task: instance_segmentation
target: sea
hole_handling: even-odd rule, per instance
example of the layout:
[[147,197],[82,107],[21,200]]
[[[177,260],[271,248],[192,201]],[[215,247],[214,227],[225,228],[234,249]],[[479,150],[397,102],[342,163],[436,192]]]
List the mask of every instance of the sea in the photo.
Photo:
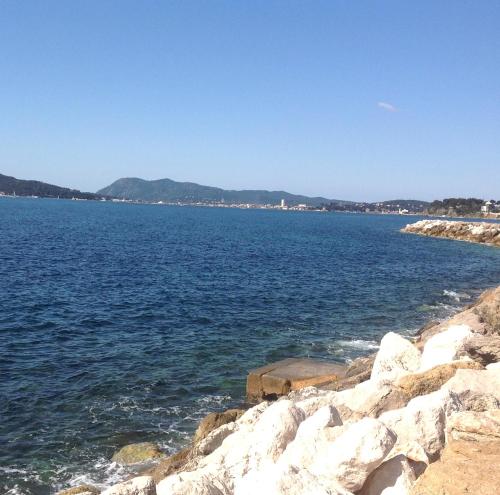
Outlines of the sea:
[[154,441],[170,454],[187,444],[199,420],[209,412],[244,405],[247,370],[287,357],[310,357],[343,363],[377,350],[380,339],[388,330],[409,336],[428,321],[444,318],[471,302],[483,289],[500,284],[500,249],[482,245],[402,234],[401,227],[422,217],[175,206],[0,197],[0,494],[47,495],[69,486],[87,483],[105,487],[130,473],[110,461],[113,453],[123,445],[143,441]]

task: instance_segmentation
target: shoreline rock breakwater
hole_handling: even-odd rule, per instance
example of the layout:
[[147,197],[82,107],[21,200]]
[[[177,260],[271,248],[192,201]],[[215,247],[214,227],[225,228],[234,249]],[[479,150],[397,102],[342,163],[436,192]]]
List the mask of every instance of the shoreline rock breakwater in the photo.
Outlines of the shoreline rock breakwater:
[[471,242],[491,245],[500,247],[500,224],[488,222],[477,222],[455,221],[437,220],[433,219],[431,220],[422,220],[415,223],[406,225],[401,231],[405,233],[410,233],[435,237],[440,237]]
[[[105,489],[100,495],[247,495],[258,493],[273,495],[447,495],[496,493],[500,483],[500,473],[497,469],[500,455],[500,287],[485,292],[476,303],[447,321],[427,325],[412,341],[392,332],[384,335],[376,355],[354,361],[342,381],[320,387],[308,387],[291,392],[274,402],[262,402],[245,411],[233,410],[223,413],[213,413],[201,423],[192,445],[183,451],[164,460],[144,474]],[[79,493],[93,493],[85,489]]]

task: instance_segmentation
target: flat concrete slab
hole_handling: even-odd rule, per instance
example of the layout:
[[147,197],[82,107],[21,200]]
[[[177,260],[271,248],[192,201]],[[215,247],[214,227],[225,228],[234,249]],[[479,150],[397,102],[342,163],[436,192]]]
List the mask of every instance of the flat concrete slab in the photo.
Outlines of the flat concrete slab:
[[319,386],[341,379],[345,374],[346,366],[335,363],[320,360],[305,358],[289,358],[260,367],[249,371],[247,378],[247,397],[251,400],[260,400],[268,398],[276,398],[287,394],[292,391],[301,389],[310,386]]

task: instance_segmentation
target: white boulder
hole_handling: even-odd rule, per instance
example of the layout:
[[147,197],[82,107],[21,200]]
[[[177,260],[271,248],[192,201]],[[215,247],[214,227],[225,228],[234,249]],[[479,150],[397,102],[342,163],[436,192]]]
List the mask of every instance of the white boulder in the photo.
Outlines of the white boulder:
[[285,449],[288,444],[295,438],[299,425],[304,419],[304,415],[303,411],[295,406],[291,400],[282,400],[273,404],[265,410],[255,426],[253,433],[253,439],[249,451],[249,456],[257,460],[262,459],[270,460],[275,462]]
[[279,400],[268,407],[260,414],[255,424],[244,423],[232,434],[225,438],[220,447],[199,462],[199,467],[214,473],[219,473],[225,484],[232,490],[235,480],[242,477],[250,471],[260,469],[267,464],[275,462],[280,456],[287,446],[295,437],[299,424],[304,420],[304,413],[289,400]]
[[468,325],[452,325],[446,330],[431,337],[425,344],[422,356],[421,366],[419,371],[426,371],[438,365],[445,364],[458,359],[464,350],[466,342],[474,335],[471,329]]
[[342,421],[336,408],[332,406],[324,406],[311,416],[303,421],[298,428],[295,439],[306,439],[317,431],[327,427],[333,427],[342,425]]
[[302,409],[306,418],[310,416],[323,407],[331,405],[335,405],[338,393],[334,391],[321,390],[314,387],[308,387],[296,392],[292,392],[289,396],[298,408]]
[[159,482],[156,493],[158,495],[229,495],[230,491],[224,485],[220,480],[201,471],[185,472],[171,475]]
[[500,369],[492,369],[481,370],[465,369],[458,369],[455,374],[442,388],[451,391],[461,399],[472,394],[483,396],[492,396],[498,401],[500,401]]
[[497,363],[491,363],[486,366],[486,369],[489,370],[500,370],[500,362],[495,362]]
[[101,495],[157,495],[155,482],[151,476],[140,476],[112,486],[101,493]]
[[251,408],[244,412],[244,414],[235,422],[239,425],[249,427],[254,425],[258,420],[264,411],[269,407],[270,403],[266,401],[264,401]]
[[314,458],[307,469],[320,480],[324,486],[339,484],[348,490],[355,492],[361,488],[369,474],[380,465],[392,448],[396,440],[395,435],[388,430],[380,421],[372,418],[365,418],[346,427],[337,427],[343,428],[343,432],[332,442],[323,444],[323,448]]
[[325,406],[320,409],[312,416],[308,418],[300,424],[294,440],[290,442],[279,459],[280,464],[301,467],[306,467],[310,465],[321,450],[325,448],[327,442],[332,442],[335,438],[341,434],[343,430],[335,427],[343,424],[336,409],[332,406]]
[[235,431],[236,431],[237,427],[237,423],[233,422],[222,425],[211,432],[197,444],[193,448],[193,455],[207,455],[211,453],[217,449],[227,437]]
[[421,363],[421,355],[418,349],[412,343],[395,333],[389,332],[383,337],[372,369],[371,380],[375,382],[392,382],[404,374],[416,372],[419,368]]
[[384,412],[378,419],[397,435],[397,442],[394,448],[392,455],[401,453],[416,461],[428,462],[427,456],[432,459],[439,454],[445,443],[446,419],[454,412],[461,410],[462,404],[454,394],[445,389],[412,399],[405,408]]
[[416,478],[415,474],[407,458],[403,455],[399,455],[382,463],[368,478],[358,495],[409,495]]
[[281,466],[273,465],[259,471],[253,471],[249,473],[241,479],[237,481],[234,492],[235,495],[255,495],[261,493],[267,495],[351,495],[353,494],[337,484],[331,484],[328,486],[324,486],[319,479],[315,477],[305,469],[299,468],[292,466]]
[[453,440],[478,441],[498,441],[500,438],[500,408],[483,412],[467,411],[459,412],[452,415],[449,420],[447,426],[448,434]]

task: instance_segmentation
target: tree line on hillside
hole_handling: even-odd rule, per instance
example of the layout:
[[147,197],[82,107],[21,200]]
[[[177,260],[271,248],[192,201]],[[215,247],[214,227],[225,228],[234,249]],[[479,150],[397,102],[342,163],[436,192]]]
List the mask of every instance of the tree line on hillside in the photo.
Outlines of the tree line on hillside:
[[[433,201],[426,210],[426,213],[437,215],[451,215],[462,216],[482,213],[481,212],[481,208],[485,205],[485,200],[477,198],[448,198],[446,199]],[[490,209],[493,210],[497,209],[497,204],[500,208],[500,201],[490,200]]]
[[99,199],[103,196],[92,193],[82,192],[78,190],[71,189],[57,186],[38,181],[17,179],[16,178],[0,174],[0,194],[14,195],[19,196],[33,196],[50,198],[77,199]]

